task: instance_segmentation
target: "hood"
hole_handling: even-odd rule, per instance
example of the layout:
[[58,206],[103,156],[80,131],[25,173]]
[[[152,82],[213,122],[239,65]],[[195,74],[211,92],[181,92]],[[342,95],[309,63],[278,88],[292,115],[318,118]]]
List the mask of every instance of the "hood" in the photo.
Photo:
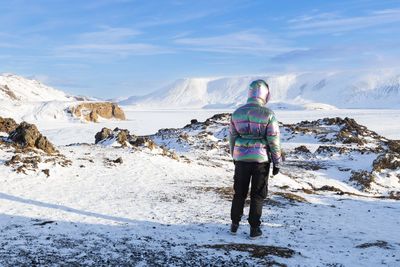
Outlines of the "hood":
[[255,80],[250,84],[248,94],[248,98],[247,103],[254,103],[258,104],[263,105],[267,104],[270,98],[270,91],[267,83],[263,80]]

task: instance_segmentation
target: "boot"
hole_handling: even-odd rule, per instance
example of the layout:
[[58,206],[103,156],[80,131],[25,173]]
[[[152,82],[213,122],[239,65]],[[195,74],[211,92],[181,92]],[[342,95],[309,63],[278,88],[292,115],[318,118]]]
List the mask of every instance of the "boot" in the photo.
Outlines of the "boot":
[[251,227],[250,230],[250,238],[254,239],[261,236],[262,234],[262,232],[259,226],[257,227]]
[[232,222],[230,229],[231,234],[236,235],[237,231],[239,227],[239,224],[233,223]]

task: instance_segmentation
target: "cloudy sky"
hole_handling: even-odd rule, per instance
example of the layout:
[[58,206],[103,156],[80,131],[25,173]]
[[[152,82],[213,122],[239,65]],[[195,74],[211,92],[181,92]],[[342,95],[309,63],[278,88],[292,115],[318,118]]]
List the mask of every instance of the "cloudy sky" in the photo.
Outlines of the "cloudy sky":
[[310,0],[299,1],[291,0],[217,0],[213,1],[167,0],[24,0],[0,0],[0,72],[7,72],[35,78],[71,93],[95,96],[106,98],[146,94],[176,79],[191,77],[279,73],[298,71],[389,68],[398,68],[400,60],[400,0],[344,0],[340,1]]

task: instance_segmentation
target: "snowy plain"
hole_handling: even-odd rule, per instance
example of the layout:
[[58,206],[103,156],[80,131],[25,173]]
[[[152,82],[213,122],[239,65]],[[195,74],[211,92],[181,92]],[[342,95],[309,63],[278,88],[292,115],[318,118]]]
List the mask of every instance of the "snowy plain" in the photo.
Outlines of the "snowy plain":
[[[132,108],[128,106],[122,106],[127,116],[127,121],[105,121],[101,123],[95,124],[83,122],[77,123],[71,123],[67,121],[59,122],[55,120],[45,121],[32,120],[31,122],[37,124],[40,130],[57,145],[65,145],[73,143],[93,143],[93,136],[103,127],[107,127],[113,129],[116,127],[127,129],[131,132],[138,135],[146,135],[153,134],[163,128],[179,128],[184,126],[189,123],[191,119],[196,119],[201,122],[217,113],[230,112],[234,109],[194,109],[180,110],[176,109],[156,110],[144,110]],[[366,126],[370,129],[388,138],[395,139],[400,139],[400,111],[397,109],[337,109],[335,110],[274,110],[279,121],[283,123],[293,123],[305,120],[313,120],[326,117],[351,117],[361,124]]]
[[[97,123],[42,121],[34,121],[41,132],[45,134],[72,163],[68,168],[41,162],[39,168],[50,168],[50,177],[40,172],[30,172],[26,175],[16,173],[2,165],[0,169],[1,188],[0,197],[0,265],[73,265],[202,266],[206,265],[227,266],[287,265],[297,266],[400,266],[400,206],[398,201],[357,196],[339,195],[333,193],[313,194],[297,193],[308,202],[291,202],[274,194],[264,207],[263,222],[264,237],[255,241],[248,239],[248,225],[244,220],[237,236],[232,236],[228,233],[230,201],[206,188],[228,188],[232,186],[233,166],[230,161],[214,166],[195,161],[191,163],[173,160],[159,155],[150,150],[139,151],[126,148],[86,145],[70,145],[78,143],[94,144],[94,135],[103,127],[128,129],[135,134],[152,134],[161,128],[182,127],[195,118],[201,122],[222,110],[136,110],[125,107],[128,121],[106,121]],[[351,117],[387,138],[400,138],[400,119],[399,110],[356,110],[304,111],[276,110],[277,118],[285,123],[329,117]],[[270,179],[270,191],[286,186],[293,188],[299,186],[284,173]],[[317,176],[322,184],[330,183],[338,187],[343,186],[334,173]],[[0,163],[10,158],[12,154],[0,149]],[[108,164],[105,159],[114,159],[123,157],[123,164]],[[305,176],[303,183],[309,179]]]

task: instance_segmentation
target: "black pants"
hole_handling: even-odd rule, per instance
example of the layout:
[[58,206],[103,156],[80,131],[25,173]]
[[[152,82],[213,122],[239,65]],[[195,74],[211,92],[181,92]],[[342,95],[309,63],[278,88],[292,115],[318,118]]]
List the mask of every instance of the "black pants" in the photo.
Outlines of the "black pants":
[[260,220],[262,213],[263,202],[267,196],[268,188],[269,163],[246,162],[238,161],[235,163],[234,186],[234,194],[231,211],[231,218],[232,222],[237,224],[240,222],[243,212],[245,201],[248,193],[250,181],[251,181],[250,205],[250,209],[248,221],[252,227],[260,226],[261,222]]

